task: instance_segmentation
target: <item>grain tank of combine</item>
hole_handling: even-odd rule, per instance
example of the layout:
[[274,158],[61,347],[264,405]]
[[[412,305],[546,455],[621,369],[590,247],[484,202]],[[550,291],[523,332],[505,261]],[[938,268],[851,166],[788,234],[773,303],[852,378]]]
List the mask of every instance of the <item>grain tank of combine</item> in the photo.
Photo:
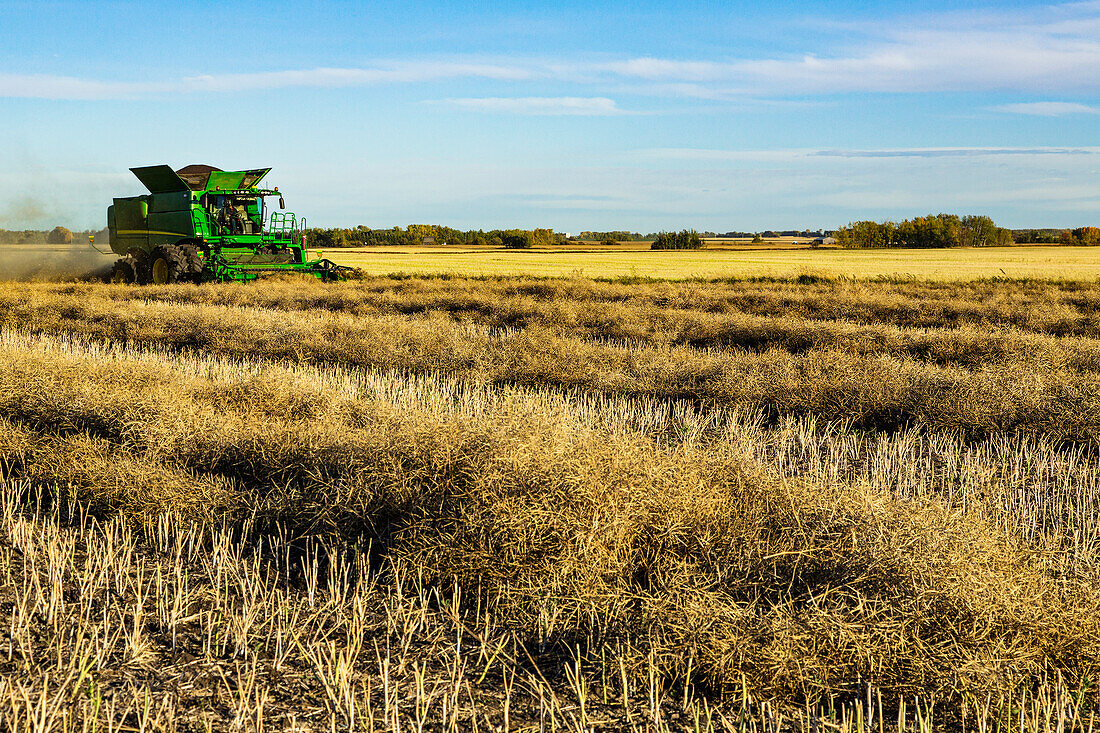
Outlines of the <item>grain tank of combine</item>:
[[[179,282],[248,281],[268,272],[297,272],[328,280],[343,279],[344,268],[324,259],[307,260],[305,234],[306,220],[284,210],[283,198],[277,187],[270,189],[257,187],[270,169],[227,171],[204,165],[191,165],[177,171],[166,165],[130,169],[146,187],[150,194],[114,199],[107,212],[111,249],[122,257],[115,263],[111,281],[123,283],[160,284]],[[277,199],[278,209],[271,205]]]

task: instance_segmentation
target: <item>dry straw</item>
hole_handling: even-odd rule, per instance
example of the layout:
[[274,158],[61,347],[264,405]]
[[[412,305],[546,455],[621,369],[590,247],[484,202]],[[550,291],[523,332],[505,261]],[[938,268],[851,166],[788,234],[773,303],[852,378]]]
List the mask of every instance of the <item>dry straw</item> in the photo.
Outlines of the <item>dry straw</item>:
[[[843,730],[1049,724],[1088,730],[1100,653],[1100,603],[1095,572],[1099,467],[1093,446],[1064,443],[1097,419],[1088,402],[1076,403],[1078,427],[1064,427],[1068,406],[1051,405],[1051,387],[1087,390],[1092,375],[1057,362],[1036,373],[1034,354],[1005,362],[1009,374],[836,348],[756,353],[608,343],[546,326],[507,330],[448,317],[332,314],[328,308],[174,304],[193,291],[104,288],[80,297],[55,286],[34,286],[24,306],[5,302],[6,319],[23,325],[0,332],[0,466],[3,502],[0,647],[7,728],[68,731],[94,724],[142,729],[291,727],[326,728],[614,727],[742,730],[830,724]],[[888,433],[858,431],[864,405],[887,406],[899,378],[922,398],[923,423]],[[251,297],[313,298],[282,284]],[[982,399],[1028,378],[1041,390]],[[1028,432],[1001,433],[1029,404]],[[700,378],[699,364],[721,364],[725,382]],[[193,297],[245,292],[199,288]],[[128,301],[133,292],[149,292],[161,300]],[[722,399],[696,399],[724,384]]]

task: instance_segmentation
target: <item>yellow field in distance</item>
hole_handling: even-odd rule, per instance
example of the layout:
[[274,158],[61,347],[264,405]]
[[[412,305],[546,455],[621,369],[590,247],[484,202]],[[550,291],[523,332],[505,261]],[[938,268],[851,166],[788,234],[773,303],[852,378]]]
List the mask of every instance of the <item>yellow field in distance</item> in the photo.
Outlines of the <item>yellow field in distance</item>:
[[878,250],[808,249],[805,245],[779,244],[764,248],[722,243],[697,251],[650,251],[647,244],[628,243],[618,247],[581,245],[523,250],[453,246],[395,247],[324,250],[322,255],[340,264],[357,267],[370,274],[408,273],[412,274],[509,275],[609,277],[639,276],[665,279],[714,278],[765,276],[787,277],[808,274],[865,278],[878,276],[909,277],[934,280],[964,280],[1000,276],[1081,280],[1100,277],[1100,247],[1025,246],[928,250]]

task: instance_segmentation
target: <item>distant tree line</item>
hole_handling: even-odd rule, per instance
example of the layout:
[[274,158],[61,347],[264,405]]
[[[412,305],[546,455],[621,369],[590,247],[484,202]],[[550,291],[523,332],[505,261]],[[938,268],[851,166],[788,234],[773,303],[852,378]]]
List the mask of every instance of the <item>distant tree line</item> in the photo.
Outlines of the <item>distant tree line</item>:
[[73,232],[61,225],[50,230],[12,230],[0,229],[0,244],[75,244],[87,243],[89,235],[94,235],[97,242],[108,242],[108,230],[105,228],[101,230],[86,230]]
[[650,248],[654,250],[695,249],[701,249],[703,246],[703,240],[699,233],[694,230],[685,230],[678,232],[661,232],[656,235]]
[[828,230],[783,230],[779,231],[769,230],[759,233],[765,238],[793,237],[814,238],[829,236],[833,236],[835,232]]
[[[832,235],[832,231],[808,230],[766,230],[761,232],[739,231],[730,231],[724,232],[706,231],[698,232],[699,236],[705,239],[751,239],[760,238],[771,239],[783,237],[801,237],[814,238]],[[646,234],[626,231],[582,231],[574,239],[589,241],[615,241],[619,242],[630,241],[653,241],[659,236],[659,232]]]
[[990,217],[975,215],[961,216],[943,213],[904,220],[900,223],[890,222],[858,221],[838,229],[834,235],[841,247],[857,248],[935,248],[996,246],[1013,244],[1013,236],[1010,230],[996,226]]
[[579,240],[604,242],[611,241],[619,242],[630,241],[648,241],[654,238],[656,234],[648,235],[634,232],[613,230],[614,231],[582,231],[574,238]]
[[1021,244],[1056,244],[1093,246],[1100,245],[1100,227],[1081,227],[1072,229],[1029,229],[1013,230],[1013,236],[1016,243]]
[[481,245],[516,248],[560,244],[566,241],[565,236],[550,229],[522,230],[518,229],[472,230],[465,231],[438,225],[410,225],[404,228],[374,229],[361,225],[353,228],[314,228],[307,231],[309,245],[318,248],[393,246],[434,244],[447,245]]
[[1062,230],[1059,240],[1061,244],[1072,245],[1080,245],[1093,246],[1100,245],[1100,228],[1093,226],[1088,226],[1067,230]]
[[535,246],[547,246],[566,242],[564,235],[556,234],[550,229],[535,229],[533,230],[498,230],[491,233],[493,239],[500,238],[504,247],[514,249],[529,248]]
[[1063,230],[1059,229],[1014,229],[1012,232],[1014,242],[1018,244],[1056,244],[1060,242]]

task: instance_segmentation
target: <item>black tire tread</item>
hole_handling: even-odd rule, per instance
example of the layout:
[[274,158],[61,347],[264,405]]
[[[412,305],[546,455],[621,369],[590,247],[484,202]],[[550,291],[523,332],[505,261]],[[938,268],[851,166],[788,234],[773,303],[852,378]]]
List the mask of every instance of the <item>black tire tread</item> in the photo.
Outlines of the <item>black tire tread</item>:
[[188,260],[181,245],[161,245],[154,249],[150,258],[150,267],[159,258],[164,258],[168,266],[168,284],[180,282],[189,280]]
[[122,271],[124,277],[125,284],[135,284],[139,282],[140,278],[140,274],[139,263],[134,257],[127,255],[115,261],[112,270],[110,281],[114,282],[115,276]]
[[198,281],[205,267],[205,263],[198,246],[191,243],[185,243],[178,245],[184,257],[188,279]]

